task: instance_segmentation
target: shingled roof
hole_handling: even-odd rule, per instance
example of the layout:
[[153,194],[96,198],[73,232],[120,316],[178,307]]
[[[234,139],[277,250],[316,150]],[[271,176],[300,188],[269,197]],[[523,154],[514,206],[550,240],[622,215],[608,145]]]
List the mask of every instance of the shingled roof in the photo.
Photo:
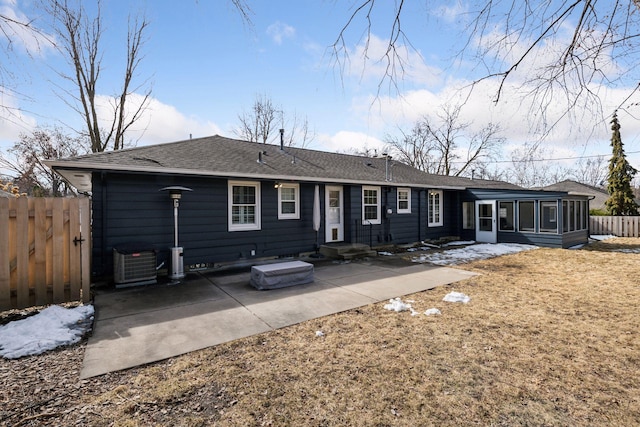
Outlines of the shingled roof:
[[560,182],[540,188],[540,190],[549,191],[561,191],[576,195],[586,195],[594,198],[590,201],[590,209],[606,209],[605,202],[610,197],[606,189],[582,183],[572,180],[565,180]]
[[374,158],[291,147],[282,148],[278,145],[255,143],[217,136],[207,137],[122,150],[92,154],[46,162],[51,167],[74,184],[74,176],[79,177],[76,172],[107,171],[128,171],[257,179],[294,180],[305,182],[344,183],[408,186],[451,189],[475,188],[520,189],[520,187],[504,182],[428,174],[397,161],[388,161],[383,157]]

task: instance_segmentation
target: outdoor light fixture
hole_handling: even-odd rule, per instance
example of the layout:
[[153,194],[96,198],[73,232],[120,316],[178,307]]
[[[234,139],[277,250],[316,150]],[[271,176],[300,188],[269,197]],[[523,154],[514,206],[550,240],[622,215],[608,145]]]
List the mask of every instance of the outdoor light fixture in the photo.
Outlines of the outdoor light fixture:
[[182,196],[182,192],[187,191],[193,191],[192,189],[180,186],[171,186],[160,189],[159,191],[168,191],[173,203],[174,225],[174,246],[170,248],[171,258],[171,271],[169,275],[169,278],[175,281],[185,278],[183,262],[183,248],[178,246],[178,212],[179,202]]
[[277,189],[282,187],[282,184],[279,182],[275,182],[274,187],[275,188]]

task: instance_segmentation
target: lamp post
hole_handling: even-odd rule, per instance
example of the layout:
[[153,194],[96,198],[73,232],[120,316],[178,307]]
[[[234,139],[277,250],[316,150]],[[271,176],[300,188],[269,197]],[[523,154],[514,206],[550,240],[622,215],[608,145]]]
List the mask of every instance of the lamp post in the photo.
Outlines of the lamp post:
[[178,213],[179,203],[183,191],[193,191],[192,189],[181,186],[171,186],[160,189],[159,191],[168,191],[173,203],[174,229],[174,246],[170,248],[171,258],[171,262],[169,278],[172,280],[179,280],[185,277],[183,262],[183,248],[178,245]]

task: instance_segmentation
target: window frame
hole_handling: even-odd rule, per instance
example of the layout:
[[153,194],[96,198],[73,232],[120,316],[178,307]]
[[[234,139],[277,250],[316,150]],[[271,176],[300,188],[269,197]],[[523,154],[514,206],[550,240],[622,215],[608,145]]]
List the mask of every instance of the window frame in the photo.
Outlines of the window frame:
[[[400,214],[410,214],[411,212],[411,189],[409,188],[397,188],[397,213]],[[406,208],[402,208],[400,207],[400,203],[401,201],[405,201],[407,202],[407,206]],[[400,199],[400,194],[402,193],[406,193],[407,195],[407,199]]]
[[476,213],[475,212],[475,201],[466,201],[462,203],[462,230],[475,230],[476,227],[475,222]]
[[[381,224],[381,186],[362,186],[362,223],[367,224],[376,225]],[[368,191],[376,191],[376,204],[365,203],[365,193]],[[366,219],[366,207],[370,207],[375,205],[376,209],[376,219]]]
[[[556,201],[541,200],[539,203],[539,233],[558,234],[559,230],[558,213],[558,202]],[[550,213],[553,213],[548,222],[550,224],[555,223],[555,228],[550,228],[545,227],[546,222],[544,217],[546,208],[548,208]]]
[[[516,232],[515,204],[516,203],[512,200],[505,201],[498,201],[498,231],[507,232]],[[511,228],[503,228],[502,219],[502,214],[503,204],[511,204]],[[508,208],[504,208],[507,209],[507,216],[508,217],[509,212]]]
[[[228,180],[228,232],[243,231],[252,231],[261,230],[261,183],[257,181],[236,181]],[[254,223],[238,224],[233,224],[233,206],[250,206],[254,206]],[[255,203],[251,204],[233,204],[233,187],[253,187],[255,190]]]
[[[427,195],[428,193],[428,204],[427,211],[428,227],[434,227],[443,226],[443,191],[439,190],[429,189]],[[433,196],[437,196],[437,212],[433,207]]]
[[[283,183],[278,186],[278,220],[291,220],[300,219],[300,187],[298,183]],[[283,213],[282,206],[283,202],[291,203],[293,201],[282,199],[282,189],[285,188],[294,189],[294,213]]]
[[[536,202],[532,200],[518,200],[518,215],[517,213],[518,220],[518,232],[525,233],[536,233]],[[522,204],[531,204],[533,207],[531,213],[531,217],[533,225],[532,229],[523,229],[521,225],[522,214],[523,210],[521,208]]]

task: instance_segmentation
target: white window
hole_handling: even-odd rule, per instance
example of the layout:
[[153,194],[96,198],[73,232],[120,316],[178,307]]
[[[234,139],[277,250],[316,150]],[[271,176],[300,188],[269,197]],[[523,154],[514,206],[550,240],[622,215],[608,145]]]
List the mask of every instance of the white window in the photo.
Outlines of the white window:
[[397,188],[397,213],[400,214],[407,213],[411,213],[411,190],[408,188]]
[[428,226],[432,227],[437,226],[443,226],[443,216],[442,191],[438,190],[429,190],[428,195]]
[[229,208],[228,215],[228,227],[229,231],[261,230],[260,193],[260,182],[228,181],[228,204]]
[[278,219],[300,219],[299,204],[299,184],[281,184],[278,188]]
[[362,221],[366,224],[380,224],[381,220],[380,187],[369,187],[365,186],[363,189],[362,200],[363,212]]

